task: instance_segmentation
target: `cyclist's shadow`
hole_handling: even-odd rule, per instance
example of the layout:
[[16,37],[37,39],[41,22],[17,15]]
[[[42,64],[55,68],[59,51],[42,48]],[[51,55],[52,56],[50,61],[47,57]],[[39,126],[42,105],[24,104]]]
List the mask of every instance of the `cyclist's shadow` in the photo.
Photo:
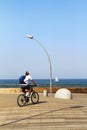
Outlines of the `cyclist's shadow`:
[[30,105],[35,105],[40,104],[47,103],[47,101],[38,101],[40,102],[33,104],[35,103],[30,102],[26,104],[23,106],[21,107],[24,107]]

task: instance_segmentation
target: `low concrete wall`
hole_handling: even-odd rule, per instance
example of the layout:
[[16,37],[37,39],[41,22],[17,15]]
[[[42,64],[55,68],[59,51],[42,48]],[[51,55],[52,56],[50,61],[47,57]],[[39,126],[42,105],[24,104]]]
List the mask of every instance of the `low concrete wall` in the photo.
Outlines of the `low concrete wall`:
[[21,89],[19,88],[0,88],[0,94],[14,94],[22,92],[21,91]]
[[[17,94],[21,92],[21,89],[19,88],[0,88],[0,94]],[[66,88],[69,90],[73,93],[87,93],[87,88]],[[50,86],[49,88],[47,87],[37,87],[33,89],[39,93],[43,93],[44,90],[47,90],[48,94],[50,91]],[[61,89],[57,87],[53,87],[52,90],[53,94],[54,93],[59,89]],[[61,86],[61,88],[62,88],[62,87]]]

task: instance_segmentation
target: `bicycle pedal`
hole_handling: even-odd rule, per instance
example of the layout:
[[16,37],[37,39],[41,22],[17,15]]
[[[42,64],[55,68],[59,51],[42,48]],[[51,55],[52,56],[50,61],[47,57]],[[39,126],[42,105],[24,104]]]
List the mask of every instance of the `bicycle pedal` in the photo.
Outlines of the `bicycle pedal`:
[[26,97],[25,99],[26,103],[29,102],[29,97]]

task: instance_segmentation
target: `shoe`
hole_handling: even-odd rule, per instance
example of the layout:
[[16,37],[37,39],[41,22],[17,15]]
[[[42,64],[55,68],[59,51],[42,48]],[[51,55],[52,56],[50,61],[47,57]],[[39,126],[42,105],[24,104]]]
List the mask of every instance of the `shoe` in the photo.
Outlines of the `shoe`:
[[26,97],[30,97],[30,93],[29,95],[27,92]]
[[30,97],[29,93],[26,97],[30,98],[28,97]]

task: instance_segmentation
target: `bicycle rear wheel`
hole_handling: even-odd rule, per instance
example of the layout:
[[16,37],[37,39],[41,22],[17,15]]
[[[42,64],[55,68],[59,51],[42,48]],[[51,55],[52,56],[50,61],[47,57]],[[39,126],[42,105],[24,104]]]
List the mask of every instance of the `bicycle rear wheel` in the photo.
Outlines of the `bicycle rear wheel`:
[[26,103],[26,98],[24,94],[20,94],[17,98],[17,104],[21,107],[25,105]]
[[38,103],[39,99],[39,94],[38,93],[34,91],[31,95],[31,100],[33,104],[34,104]]

